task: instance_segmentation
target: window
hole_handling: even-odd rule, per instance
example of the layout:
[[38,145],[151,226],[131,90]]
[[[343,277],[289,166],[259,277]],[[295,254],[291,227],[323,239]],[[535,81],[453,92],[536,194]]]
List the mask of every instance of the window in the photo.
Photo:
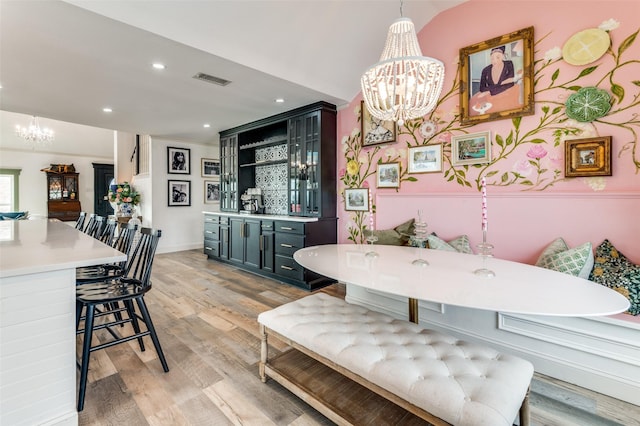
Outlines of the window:
[[19,208],[19,175],[22,169],[0,169],[0,212],[4,212],[17,211]]

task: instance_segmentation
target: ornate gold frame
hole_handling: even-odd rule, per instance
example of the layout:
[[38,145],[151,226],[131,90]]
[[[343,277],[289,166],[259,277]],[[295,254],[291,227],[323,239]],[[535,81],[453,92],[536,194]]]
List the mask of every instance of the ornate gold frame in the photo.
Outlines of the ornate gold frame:
[[612,157],[611,152],[612,136],[605,136],[599,137],[570,140],[565,140],[565,177],[612,176]]
[[[460,120],[462,125],[470,125],[483,122],[534,114],[534,67],[534,31],[532,26],[460,49]],[[510,56],[513,60],[518,59],[518,64],[514,66],[517,79],[520,68],[523,73],[516,86],[520,86],[515,104],[511,98],[500,97],[488,96],[490,98],[495,98],[495,106],[490,102],[478,97],[478,92],[474,90],[474,85],[479,78],[481,71],[489,64],[488,60],[492,49],[503,47],[508,50]]]

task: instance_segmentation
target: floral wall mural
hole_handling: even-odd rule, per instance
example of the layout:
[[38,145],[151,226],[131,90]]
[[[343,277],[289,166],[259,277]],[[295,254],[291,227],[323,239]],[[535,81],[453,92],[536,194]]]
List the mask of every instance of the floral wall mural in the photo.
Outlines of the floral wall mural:
[[[448,65],[443,92],[435,110],[427,116],[409,122],[398,128],[396,143],[363,147],[360,132],[360,98],[354,100],[351,108],[340,112],[341,145],[343,156],[340,160],[340,197],[345,188],[369,188],[373,191],[394,191],[416,193],[427,191],[446,192],[479,191],[482,177],[493,191],[515,192],[570,191],[597,191],[640,192],[640,149],[638,135],[640,128],[640,41],[636,40],[640,29],[632,9],[639,10],[630,2],[592,2],[585,13],[577,16],[572,2],[520,2],[518,16],[508,15],[510,22],[501,21],[499,15],[486,18],[497,23],[491,28],[479,25],[474,21],[486,0],[472,0],[438,16],[420,32],[419,37],[425,55],[437,57]],[[535,29],[533,75],[535,114],[472,125],[461,125],[459,104],[460,72],[458,54],[460,47],[532,25]],[[613,136],[613,177],[565,178],[564,173],[564,141],[592,137]],[[491,138],[490,160],[481,164],[456,165],[452,158],[452,137],[490,130]],[[407,170],[407,148],[436,144],[443,144],[442,173],[410,174]],[[340,239],[362,244],[369,226],[368,216],[376,213],[374,204],[370,212],[343,212],[342,217],[347,217]],[[389,162],[401,162],[400,189],[376,188],[377,164]],[[451,34],[452,23],[457,27],[466,28],[465,34]],[[491,2],[492,9],[498,10],[509,2]]]

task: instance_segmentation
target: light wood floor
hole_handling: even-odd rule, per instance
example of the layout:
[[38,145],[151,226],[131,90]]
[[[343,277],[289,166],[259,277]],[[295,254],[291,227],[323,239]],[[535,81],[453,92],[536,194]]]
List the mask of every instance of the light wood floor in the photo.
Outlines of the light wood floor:
[[[273,381],[263,384],[257,375],[260,347],[257,319],[258,313],[310,294],[302,290],[244,272],[227,265],[208,260],[198,249],[184,252],[157,255],[153,272],[153,289],[145,296],[170,368],[170,373],[164,373],[149,340],[146,352],[140,352],[136,343],[131,342],[96,352],[92,356],[84,411],[79,414],[79,425],[289,425],[293,426],[330,425],[330,421]],[[561,382],[537,375],[533,385],[532,404],[533,426],[640,425],[640,408]],[[336,284],[321,290],[336,296],[344,296],[344,287]]]

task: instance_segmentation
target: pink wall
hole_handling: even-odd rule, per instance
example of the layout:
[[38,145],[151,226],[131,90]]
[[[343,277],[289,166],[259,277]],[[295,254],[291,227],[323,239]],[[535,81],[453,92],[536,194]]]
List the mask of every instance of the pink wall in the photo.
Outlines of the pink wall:
[[[560,58],[546,62],[545,58],[555,46],[561,48],[567,39],[578,31],[597,27],[611,18],[620,24],[609,32],[616,55],[619,45],[639,30],[640,3],[631,1],[505,1],[471,0],[437,16],[418,35],[424,55],[440,59],[445,64],[446,72],[443,94],[452,93],[435,111],[425,118],[438,122],[438,129],[450,129],[425,140],[415,128],[401,128],[396,142],[363,149],[360,144],[360,96],[338,113],[339,165],[339,205],[343,207],[342,193],[345,188],[368,187],[373,191],[376,208],[375,221],[379,229],[392,227],[411,217],[417,217],[417,208],[423,208],[430,230],[446,238],[467,233],[475,244],[480,238],[480,209],[479,178],[488,174],[490,240],[496,247],[496,256],[508,259],[531,262],[552,239],[562,235],[572,247],[588,240],[596,246],[606,237],[632,260],[640,263],[640,102],[640,86],[632,82],[640,77],[640,39],[632,42],[617,61],[609,52],[593,63],[582,66],[569,65]],[[510,154],[501,157],[495,135],[507,136],[515,127],[510,119],[485,122],[469,127],[461,127],[457,118],[459,100],[455,86],[459,49],[530,26],[534,26],[536,86],[535,90],[536,114],[521,118],[520,134],[534,130],[545,143],[535,144],[524,141]],[[564,178],[564,140],[554,143],[553,129],[570,127],[579,129],[579,133],[566,139],[609,136],[613,138],[613,177]],[[596,86],[611,93],[611,80],[625,90],[624,98],[615,102],[609,114],[596,122],[582,124],[565,121],[564,107],[553,124],[546,124],[536,130],[544,116],[543,107],[548,104],[551,109],[563,104],[572,91],[558,85]],[[377,161],[399,161],[406,170],[407,146],[443,143],[443,172],[435,173],[403,175],[400,189],[376,188],[376,173],[364,178],[367,169],[375,172]],[[454,170],[449,162],[451,135],[488,131],[492,132],[494,162],[465,170],[466,186],[447,179]],[[345,242],[369,223],[368,214],[339,210],[339,241]],[[346,175],[347,157],[360,163],[357,176]],[[544,148],[544,155],[537,159],[527,155],[533,146]],[[522,185],[523,178],[512,180],[514,170],[527,177],[534,185]],[[597,66],[594,71],[572,82],[585,68]],[[509,177],[508,185],[500,179],[506,172]],[[558,77],[552,83],[551,76],[557,69]]]

